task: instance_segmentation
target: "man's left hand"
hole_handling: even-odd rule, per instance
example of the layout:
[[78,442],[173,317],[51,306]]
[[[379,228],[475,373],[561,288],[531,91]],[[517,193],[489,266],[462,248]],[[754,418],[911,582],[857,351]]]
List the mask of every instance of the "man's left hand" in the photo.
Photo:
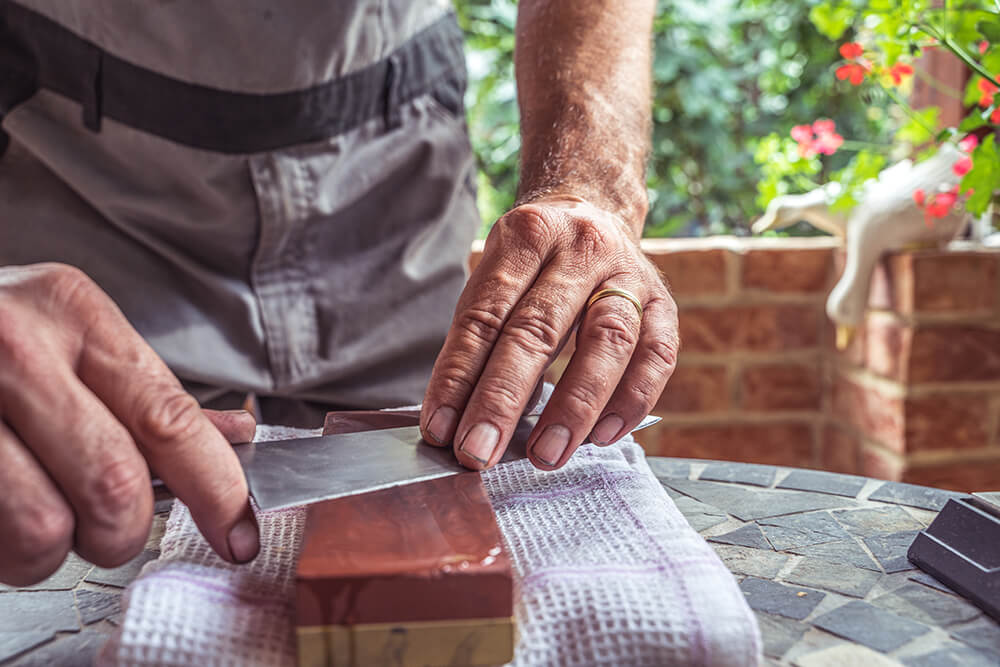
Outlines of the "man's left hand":
[[[653,264],[646,258],[622,219],[575,196],[549,195],[517,207],[497,221],[487,239],[482,258],[460,298],[452,326],[435,365],[423,406],[421,426],[425,441],[442,446],[453,445],[459,461],[471,469],[485,469],[495,464],[501,457],[543,374],[577,327],[575,352],[528,441],[528,456],[539,469],[556,469],[563,465],[588,435],[595,444],[612,444],[635,427],[654,405],[674,370],[678,348],[677,309],[673,299]],[[622,295],[602,298],[585,308],[590,296],[609,287],[628,291],[638,299],[642,310]]]

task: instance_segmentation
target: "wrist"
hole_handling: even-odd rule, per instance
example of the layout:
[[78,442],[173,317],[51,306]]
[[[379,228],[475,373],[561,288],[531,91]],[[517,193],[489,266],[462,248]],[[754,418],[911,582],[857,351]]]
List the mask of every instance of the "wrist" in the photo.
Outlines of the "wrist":
[[607,189],[588,185],[553,184],[520,189],[514,206],[532,203],[581,203],[588,204],[611,214],[620,220],[629,235],[637,241],[641,236],[648,209],[648,198],[645,188],[633,188],[633,192],[626,192],[624,188],[618,188],[611,192]]

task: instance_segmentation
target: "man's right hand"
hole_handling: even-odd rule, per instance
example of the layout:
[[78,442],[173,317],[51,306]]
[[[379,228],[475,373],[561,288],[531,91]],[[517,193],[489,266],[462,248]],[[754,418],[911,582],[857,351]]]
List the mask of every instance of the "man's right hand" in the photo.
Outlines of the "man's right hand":
[[17,587],[36,583],[58,569],[70,550],[100,567],[114,567],[127,561],[142,549],[150,529],[153,506],[150,469],[188,506],[203,535],[219,555],[232,563],[253,560],[259,549],[259,532],[249,504],[246,481],[234,452],[222,432],[237,440],[253,435],[252,417],[203,411],[103,291],[81,271],[58,263],[0,268],[0,581]]

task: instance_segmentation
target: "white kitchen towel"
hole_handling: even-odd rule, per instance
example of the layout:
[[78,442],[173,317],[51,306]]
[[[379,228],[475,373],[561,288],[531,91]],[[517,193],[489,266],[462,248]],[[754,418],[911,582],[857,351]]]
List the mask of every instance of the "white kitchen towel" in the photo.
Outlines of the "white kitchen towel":
[[[706,542],[687,524],[646,464],[642,450],[630,437],[611,447],[582,446],[562,470],[542,473],[525,460],[500,465],[484,473],[484,480],[514,566],[516,580],[515,615],[520,632],[513,665],[693,665],[734,666],[757,665],[761,659],[761,642],[757,623],[732,576]],[[305,518],[303,508],[258,513],[263,547],[256,561],[246,566],[231,566],[216,556],[198,532],[186,507],[176,500],[167,525],[160,558],[148,564],[124,594],[121,627],[102,649],[99,665],[294,666],[295,662],[293,607],[295,565]],[[260,427],[257,439],[265,440],[316,434],[312,432]]]

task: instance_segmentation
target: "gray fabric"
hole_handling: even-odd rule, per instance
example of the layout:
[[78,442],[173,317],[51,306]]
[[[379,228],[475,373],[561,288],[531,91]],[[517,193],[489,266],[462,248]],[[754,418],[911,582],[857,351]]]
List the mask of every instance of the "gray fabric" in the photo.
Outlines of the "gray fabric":
[[[397,405],[419,401],[465,278],[465,257],[479,221],[471,185],[473,163],[464,121],[428,93],[398,107],[393,127],[379,116],[346,133],[319,141],[245,156],[228,155],[189,148],[106,119],[98,134],[82,127],[79,104],[43,90],[3,118],[12,143],[0,162],[0,265],[60,261],[79,266],[102,286],[178,375],[207,397],[235,390],[345,407]],[[93,3],[122,10],[123,15],[82,9],[83,2],[26,3],[82,31],[99,29],[103,46],[120,48],[130,31],[149,51],[135,58],[177,76],[204,73],[203,82],[221,75],[219,62],[202,72],[182,53],[223,3],[173,3],[187,9],[160,21],[143,20],[133,27],[127,3]],[[283,45],[272,37],[221,58],[234,80],[247,87],[276,87],[363,65],[397,45],[382,28],[378,50],[357,46],[371,37],[348,39],[334,52],[313,27],[317,17],[296,5],[295,15],[272,21],[279,39],[297,26],[296,49],[316,57],[286,60],[285,79],[273,61],[251,76],[265,52],[282,60]],[[437,3],[411,3],[410,19],[391,24],[398,30],[418,29]],[[331,3],[352,17],[371,16],[366,3]],[[220,45],[236,39],[218,24]],[[282,15],[285,4],[275,2],[269,11]],[[245,16],[234,10],[236,28]],[[369,3],[385,10],[395,3]]]

